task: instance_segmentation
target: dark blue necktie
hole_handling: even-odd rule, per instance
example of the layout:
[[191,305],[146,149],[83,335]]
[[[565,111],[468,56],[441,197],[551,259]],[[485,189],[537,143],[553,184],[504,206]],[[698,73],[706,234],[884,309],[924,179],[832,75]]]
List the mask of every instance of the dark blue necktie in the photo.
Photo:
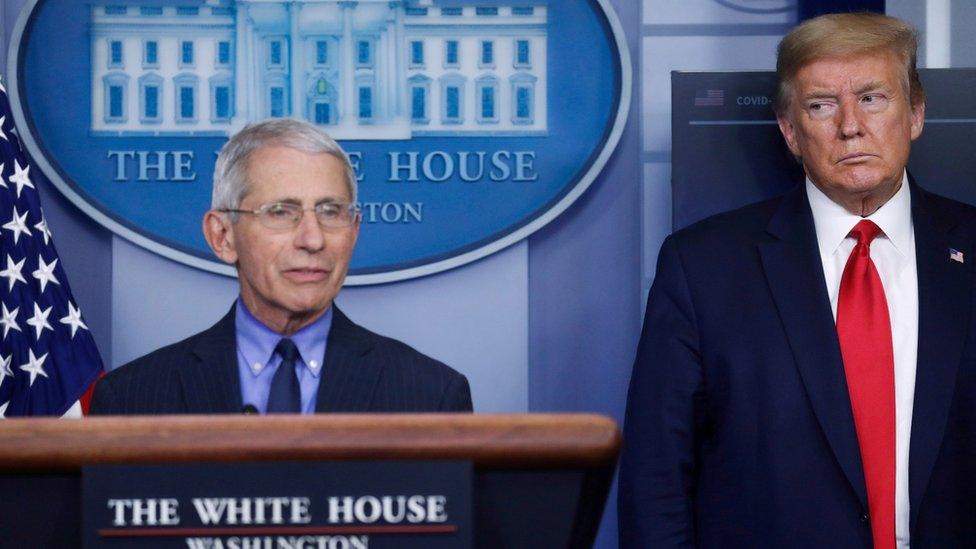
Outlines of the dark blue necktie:
[[285,338],[280,341],[275,349],[275,353],[281,356],[282,360],[272,379],[267,406],[267,413],[301,413],[301,392],[296,370],[296,363],[300,353],[292,340]]

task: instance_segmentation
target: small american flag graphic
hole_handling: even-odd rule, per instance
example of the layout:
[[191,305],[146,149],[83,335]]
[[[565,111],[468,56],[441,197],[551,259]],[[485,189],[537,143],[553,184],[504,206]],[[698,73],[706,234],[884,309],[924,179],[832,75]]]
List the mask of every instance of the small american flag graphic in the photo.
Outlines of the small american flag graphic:
[[949,247],[949,259],[960,263],[964,263],[964,256],[963,252]]
[[694,102],[695,106],[724,106],[724,90],[706,90],[703,92],[698,92],[695,97]]

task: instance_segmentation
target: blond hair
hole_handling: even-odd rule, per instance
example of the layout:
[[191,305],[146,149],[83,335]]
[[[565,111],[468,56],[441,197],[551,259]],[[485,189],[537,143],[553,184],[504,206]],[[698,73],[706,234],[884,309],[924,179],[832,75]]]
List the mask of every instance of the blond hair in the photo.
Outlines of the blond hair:
[[811,19],[797,26],[782,39],[778,47],[776,69],[778,84],[775,106],[777,112],[783,114],[789,106],[793,94],[792,86],[794,78],[803,67],[816,60],[827,58],[840,58],[873,53],[889,52],[895,55],[904,66],[904,85],[912,106],[921,104],[925,98],[916,65],[918,39],[916,30],[910,25],[896,18],[876,13],[838,13],[824,15]]

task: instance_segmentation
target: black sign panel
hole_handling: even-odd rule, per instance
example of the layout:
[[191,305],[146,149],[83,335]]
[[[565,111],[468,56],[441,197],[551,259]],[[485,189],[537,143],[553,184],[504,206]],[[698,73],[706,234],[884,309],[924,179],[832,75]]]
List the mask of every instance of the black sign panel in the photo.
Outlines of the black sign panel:
[[294,549],[464,548],[472,546],[471,465],[466,462],[396,462],[182,464],[178,465],[97,465],[83,468],[83,541],[86,548]]

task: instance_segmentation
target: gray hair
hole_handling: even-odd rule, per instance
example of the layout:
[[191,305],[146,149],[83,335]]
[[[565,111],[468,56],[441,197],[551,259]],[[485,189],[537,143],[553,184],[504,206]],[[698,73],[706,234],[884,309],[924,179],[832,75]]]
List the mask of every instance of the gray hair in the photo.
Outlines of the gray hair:
[[221,149],[216,160],[213,179],[212,209],[237,209],[250,188],[247,173],[247,161],[250,154],[257,149],[272,146],[282,146],[313,154],[328,154],[338,159],[343,164],[348,191],[353,203],[357,201],[357,182],[356,175],[346,154],[333,138],[309,122],[288,118],[270,118],[246,126],[232,137]]

